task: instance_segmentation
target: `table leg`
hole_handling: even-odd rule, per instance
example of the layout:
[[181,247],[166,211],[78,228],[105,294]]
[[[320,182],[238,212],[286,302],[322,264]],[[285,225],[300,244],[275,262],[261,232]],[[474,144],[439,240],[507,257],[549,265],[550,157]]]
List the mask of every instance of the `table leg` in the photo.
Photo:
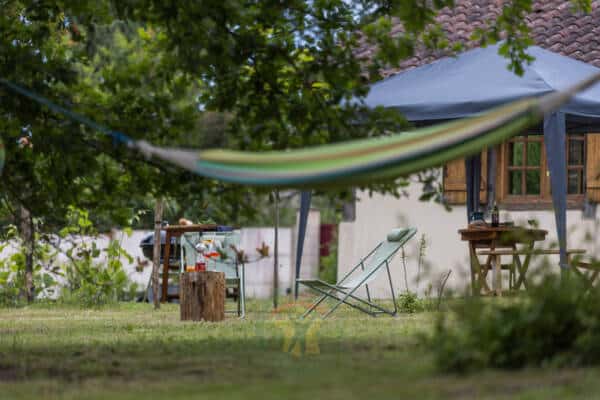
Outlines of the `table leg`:
[[166,238],[164,251],[163,258],[163,268],[162,291],[161,302],[168,302],[168,287],[169,271],[170,251],[171,235],[168,230],[166,233]]
[[492,285],[494,294],[498,296],[502,296],[502,287],[501,264],[501,257],[498,255],[494,255],[492,261],[493,274],[492,277]]
[[[532,255],[534,244],[533,242],[530,243],[526,244],[526,253],[523,263],[519,260],[517,264],[517,268],[519,273],[519,277],[515,285],[515,289],[518,290],[522,284],[527,291],[528,287],[528,283],[526,278],[526,274],[528,270]],[[518,260],[518,255],[517,258]]]
[[471,278],[472,292],[473,296],[479,296],[481,293],[481,266],[479,262],[474,244],[470,243],[469,244],[470,261],[471,273]]
[[486,281],[487,273],[489,266],[490,259],[488,258],[485,265],[485,270],[482,266],[477,255],[475,245],[470,243],[469,247],[470,255],[472,292],[474,296],[480,296],[484,291],[484,294],[488,293],[491,291]]

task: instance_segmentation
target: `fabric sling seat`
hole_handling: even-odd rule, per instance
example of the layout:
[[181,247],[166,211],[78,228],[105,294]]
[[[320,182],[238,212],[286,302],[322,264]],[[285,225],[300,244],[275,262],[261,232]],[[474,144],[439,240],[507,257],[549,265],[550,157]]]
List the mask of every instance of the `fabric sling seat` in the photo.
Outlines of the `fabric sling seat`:
[[[321,295],[306,311],[300,318],[304,318],[314,311],[328,297],[337,301],[323,316],[324,319],[333,313],[342,303],[373,316],[384,313],[392,316],[397,314],[396,300],[389,267],[389,262],[394,256],[418,231],[414,228],[405,229],[394,229],[388,234],[386,239],[380,243],[342,278],[334,285],[318,279],[299,279],[298,283],[304,285],[317,292]],[[394,306],[392,311],[372,302],[368,284],[373,281],[385,266]],[[367,299],[360,298],[354,293],[364,285],[366,290]]]

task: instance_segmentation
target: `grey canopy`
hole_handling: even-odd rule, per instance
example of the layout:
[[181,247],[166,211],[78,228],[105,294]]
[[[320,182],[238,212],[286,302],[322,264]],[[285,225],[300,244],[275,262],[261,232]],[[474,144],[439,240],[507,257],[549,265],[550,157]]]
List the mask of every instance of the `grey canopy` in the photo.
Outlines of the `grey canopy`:
[[[533,46],[526,51],[536,59],[533,63],[525,66],[525,74],[520,77],[507,69],[507,59],[498,54],[498,44],[484,48],[478,48],[406,71],[374,84],[365,100],[369,107],[382,106],[399,110],[410,121],[429,121],[459,118],[475,115],[496,106],[529,96],[540,96],[554,91],[561,90],[599,71],[597,67]],[[560,112],[574,116],[579,122],[600,124],[600,84],[580,93],[569,103],[560,109]]]

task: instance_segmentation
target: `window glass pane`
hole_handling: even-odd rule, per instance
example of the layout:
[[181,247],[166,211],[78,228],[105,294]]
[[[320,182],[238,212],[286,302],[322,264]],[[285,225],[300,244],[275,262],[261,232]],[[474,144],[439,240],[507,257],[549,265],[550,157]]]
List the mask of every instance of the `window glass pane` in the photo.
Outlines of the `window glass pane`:
[[584,153],[584,144],[583,140],[577,139],[569,139],[569,152],[568,157],[569,165],[583,165]]
[[541,142],[527,142],[527,156],[526,165],[531,166],[541,166]]
[[579,170],[568,171],[567,190],[568,194],[581,194],[583,186],[583,173]]
[[510,165],[513,166],[522,166],[523,164],[523,154],[524,142],[511,142],[510,145]]
[[531,195],[535,195],[540,194],[540,170],[526,170],[526,194]]
[[522,194],[522,171],[509,171],[509,193],[512,195],[518,195]]

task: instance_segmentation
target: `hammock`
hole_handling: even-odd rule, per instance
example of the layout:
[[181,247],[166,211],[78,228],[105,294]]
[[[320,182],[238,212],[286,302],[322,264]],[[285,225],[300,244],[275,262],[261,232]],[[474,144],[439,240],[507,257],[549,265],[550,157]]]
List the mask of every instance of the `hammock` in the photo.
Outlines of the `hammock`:
[[156,147],[145,141],[132,139],[121,133],[104,128],[85,117],[59,106],[40,96],[2,79],[0,83],[17,92],[47,106],[51,109],[111,136],[150,157],[156,157],[203,176],[233,183],[256,186],[291,187],[319,187],[352,186],[389,180],[428,168],[437,167],[455,159],[479,153],[483,147],[496,145],[521,132],[526,128],[540,122],[546,114],[557,110],[575,94],[600,81],[600,74],[595,74],[565,91],[551,93],[542,97],[519,100],[497,108],[478,116],[387,136],[324,145],[292,151],[246,152],[223,150],[207,150],[201,151]]

